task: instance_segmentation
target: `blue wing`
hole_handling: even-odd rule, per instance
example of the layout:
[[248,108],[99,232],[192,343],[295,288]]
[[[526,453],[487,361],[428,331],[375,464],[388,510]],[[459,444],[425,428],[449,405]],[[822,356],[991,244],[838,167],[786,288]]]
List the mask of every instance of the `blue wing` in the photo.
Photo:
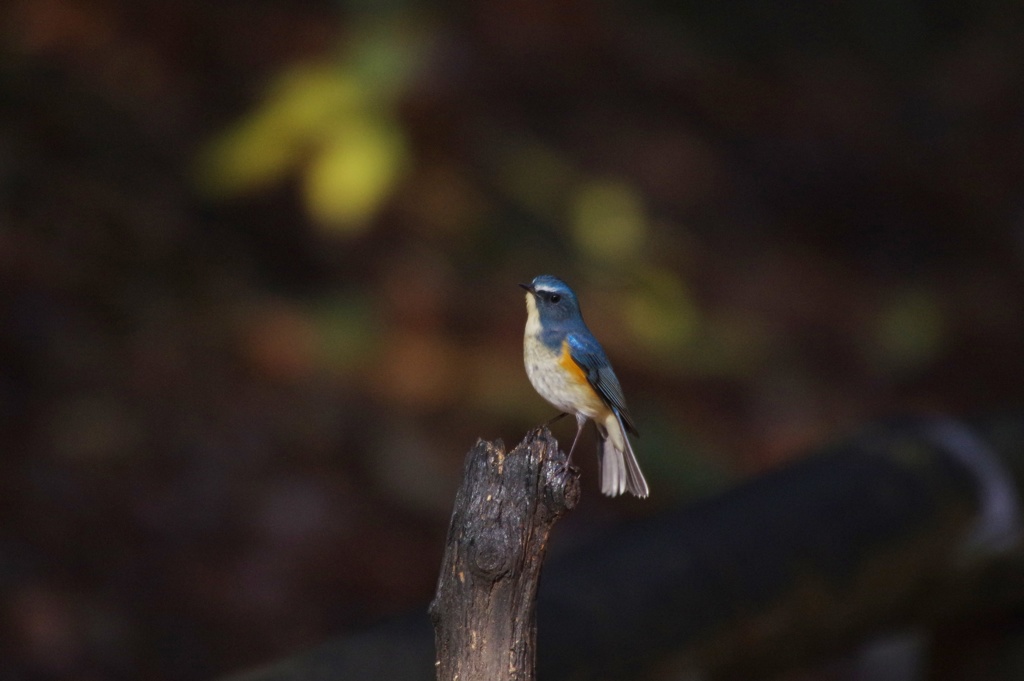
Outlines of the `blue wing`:
[[609,407],[616,412],[627,429],[634,434],[639,435],[626,406],[620,384],[602,347],[592,336],[569,333],[566,337],[572,359],[585,373],[590,384]]

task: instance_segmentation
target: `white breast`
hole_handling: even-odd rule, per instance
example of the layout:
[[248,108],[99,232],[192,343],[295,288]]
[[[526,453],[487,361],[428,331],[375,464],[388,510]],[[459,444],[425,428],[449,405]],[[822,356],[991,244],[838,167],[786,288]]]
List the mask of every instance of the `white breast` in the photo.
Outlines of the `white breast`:
[[539,318],[531,296],[527,295],[528,318],[524,335],[524,363],[529,380],[537,392],[546,400],[562,412],[574,414],[583,414],[591,419],[603,415],[609,410],[587,384],[580,385],[570,379],[565,370],[559,365],[560,351],[549,348],[540,341],[539,336],[541,329]]

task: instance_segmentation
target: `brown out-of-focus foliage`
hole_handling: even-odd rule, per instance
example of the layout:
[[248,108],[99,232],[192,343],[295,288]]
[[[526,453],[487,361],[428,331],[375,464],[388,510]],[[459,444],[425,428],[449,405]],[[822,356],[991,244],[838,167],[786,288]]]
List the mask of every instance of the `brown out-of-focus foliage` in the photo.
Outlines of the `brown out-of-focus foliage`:
[[5,679],[199,679],[264,661],[428,599],[463,454],[479,436],[514,441],[552,412],[530,389],[519,362],[524,306],[516,284],[542,272],[560,273],[578,288],[588,321],[611,354],[643,436],[636,445],[654,492],[648,503],[598,498],[593,460],[583,455],[585,500],[565,532],[709,492],[730,474],[754,473],[879,413],[917,409],[977,412],[1019,400],[1024,377],[1022,335],[1024,50],[1008,3],[840,3],[803,12],[784,2],[671,6],[523,1],[461,4],[444,13],[398,2],[381,11],[323,2],[216,3],[103,0],[14,0],[0,9],[0,497]]

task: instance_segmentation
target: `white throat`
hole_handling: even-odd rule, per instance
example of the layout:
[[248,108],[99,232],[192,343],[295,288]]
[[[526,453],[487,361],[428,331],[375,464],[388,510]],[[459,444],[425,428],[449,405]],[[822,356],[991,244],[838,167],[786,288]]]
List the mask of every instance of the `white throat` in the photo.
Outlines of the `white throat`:
[[541,325],[536,302],[532,293],[526,293],[526,302],[528,314],[525,330],[525,337],[537,337],[541,331]]

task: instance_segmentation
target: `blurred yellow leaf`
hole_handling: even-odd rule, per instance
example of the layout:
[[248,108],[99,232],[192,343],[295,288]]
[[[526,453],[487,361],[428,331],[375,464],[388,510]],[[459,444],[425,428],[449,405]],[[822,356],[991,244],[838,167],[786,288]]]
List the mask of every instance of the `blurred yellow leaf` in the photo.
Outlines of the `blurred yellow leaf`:
[[344,69],[332,64],[311,64],[296,66],[282,74],[272,90],[266,107],[267,111],[277,117],[289,128],[297,133],[306,134],[316,133],[339,117],[358,111],[367,104],[369,96],[362,84]]
[[[322,227],[350,234],[364,229],[393,186],[408,156],[400,127],[388,116],[390,98],[410,66],[410,57],[384,59],[387,32],[379,32],[356,42],[355,55],[340,65],[324,64],[298,66],[287,71],[279,78],[260,107],[212,143],[199,158],[200,186],[211,195],[228,196],[263,188],[293,173],[300,173],[307,210]],[[383,78],[368,81],[367,71]]]
[[204,192],[216,196],[230,196],[271,184],[293,165],[300,149],[289,139],[278,130],[273,122],[262,117],[247,120],[237,128],[227,133],[208,148],[200,163],[200,187]]
[[406,160],[406,149],[403,137],[397,127],[378,120],[362,120],[354,118],[343,125],[338,125],[325,140],[321,148],[308,165],[304,177],[304,189],[307,206],[313,218],[326,228],[343,232],[361,231],[369,224],[369,220],[390,191]]
[[632,187],[623,182],[607,180],[593,180],[580,187],[573,198],[571,225],[576,244],[586,254],[599,260],[611,260],[637,256],[644,244],[648,228],[642,199]]
[[326,64],[298,66],[285,72],[271,88],[267,97],[260,107],[212,142],[202,153],[199,160],[199,181],[201,189],[216,196],[230,196],[261,188],[281,179],[304,159],[312,144],[341,119],[363,106],[366,96],[356,81],[340,69]]

